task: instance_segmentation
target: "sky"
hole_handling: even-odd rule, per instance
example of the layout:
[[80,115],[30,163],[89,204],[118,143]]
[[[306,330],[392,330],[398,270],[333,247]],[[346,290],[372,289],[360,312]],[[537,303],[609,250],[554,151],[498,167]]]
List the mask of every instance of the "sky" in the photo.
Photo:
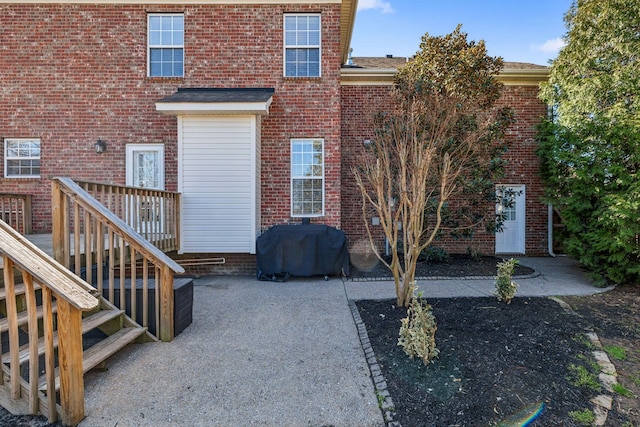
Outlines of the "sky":
[[399,56],[412,56],[419,48],[421,37],[427,32],[432,36],[444,35],[453,31],[457,24],[462,24],[462,31],[468,33],[468,40],[484,40],[490,56],[500,56],[506,61],[548,65],[556,56],[563,43],[562,39],[566,31],[563,19],[573,0],[359,0],[351,44],[353,57],[390,55]]

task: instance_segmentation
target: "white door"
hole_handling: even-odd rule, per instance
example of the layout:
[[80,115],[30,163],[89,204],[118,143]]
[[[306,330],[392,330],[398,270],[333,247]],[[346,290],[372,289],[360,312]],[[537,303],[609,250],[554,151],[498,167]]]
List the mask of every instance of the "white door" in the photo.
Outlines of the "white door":
[[[136,187],[159,190],[164,190],[164,144],[126,144],[126,185]],[[152,231],[162,231],[153,227],[162,227],[163,208],[157,199],[147,198],[137,198],[127,205],[128,215],[128,223],[141,234]]]
[[504,222],[502,230],[496,234],[496,253],[504,253],[525,254],[525,233],[526,229],[525,216],[526,197],[524,184],[515,186],[498,186],[496,190],[499,198],[499,201],[496,207],[498,213],[504,214]]
[[127,163],[126,184],[130,186],[153,189],[164,190],[164,146],[161,144],[128,144],[126,147],[126,155]]

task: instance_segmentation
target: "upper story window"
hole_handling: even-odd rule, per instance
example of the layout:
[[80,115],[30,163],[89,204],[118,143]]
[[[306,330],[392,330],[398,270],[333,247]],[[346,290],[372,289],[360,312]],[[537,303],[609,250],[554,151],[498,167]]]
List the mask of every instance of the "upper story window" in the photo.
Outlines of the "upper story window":
[[285,14],[284,19],[284,75],[287,77],[319,77],[321,68],[320,57],[321,59],[321,19],[320,14]]
[[5,139],[5,166],[4,164],[5,177],[12,178],[36,178],[40,176],[40,146],[41,144],[39,139]]
[[182,77],[184,74],[184,18],[183,14],[148,14],[148,75],[151,77]]
[[293,217],[312,217],[324,215],[324,141],[321,139],[292,139],[291,144],[291,212]]

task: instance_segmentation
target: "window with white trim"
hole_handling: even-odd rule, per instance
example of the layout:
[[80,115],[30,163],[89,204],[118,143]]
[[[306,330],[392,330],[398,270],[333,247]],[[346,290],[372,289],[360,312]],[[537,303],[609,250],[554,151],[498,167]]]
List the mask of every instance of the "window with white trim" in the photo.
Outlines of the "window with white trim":
[[4,164],[5,177],[10,178],[36,178],[40,177],[41,153],[41,143],[40,139],[21,139],[5,139]]
[[153,77],[183,77],[184,73],[184,14],[148,14],[148,76]]
[[285,77],[319,77],[321,68],[321,19],[320,14],[284,14],[284,73]]
[[291,213],[292,217],[315,217],[324,215],[324,141],[321,139],[293,139],[291,142]]

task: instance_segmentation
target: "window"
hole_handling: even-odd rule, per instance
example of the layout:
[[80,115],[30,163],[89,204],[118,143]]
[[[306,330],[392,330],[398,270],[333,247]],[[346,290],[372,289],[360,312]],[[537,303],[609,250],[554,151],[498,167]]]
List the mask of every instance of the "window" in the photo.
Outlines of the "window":
[[181,14],[150,14],[148,17],[148,75],[152,77],[182,77],[184,74],[184,16]]
[[320,14],[309,15],[287,14],[284,18],[284,28],[285,60],[284,75],[287,77],[320,77],[320,41]]
[[39,139],[5,139],[5,177],[23,177],[36,178],[40,176],[40,148],[41,144]]
[[307,217],[320,216],[324,215],[324,155],[323,140],[319,139],[295,139],[291,141],[291,185],[292,199],[291,208],[293,217]]

